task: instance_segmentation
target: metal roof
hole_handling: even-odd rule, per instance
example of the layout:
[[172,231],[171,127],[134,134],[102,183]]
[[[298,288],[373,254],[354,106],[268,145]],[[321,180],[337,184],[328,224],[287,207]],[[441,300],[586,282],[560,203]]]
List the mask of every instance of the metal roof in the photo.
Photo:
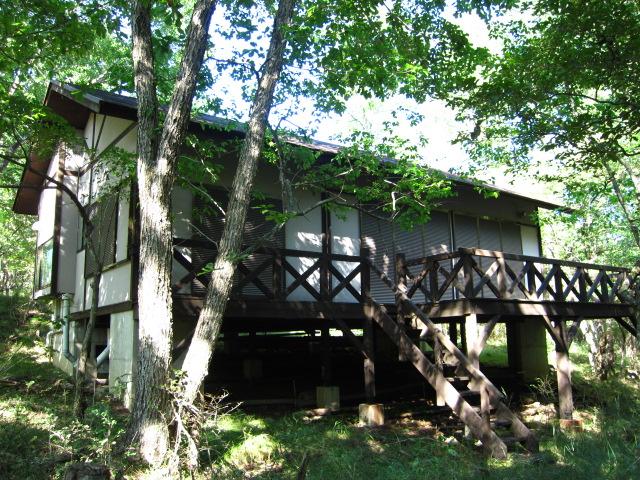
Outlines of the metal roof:
[[[91,112],[123,117],[135,120],[137,116],[137,101],[136,97],[98,90],[52,80],[49,85],[44,103],[57,110],[63,107],[54,108],[56,103],[54,96],[58,95],[86,109],[86,117]],[[426,166],[459,184],[491,190],[510,196],[530,201],[543,208],[570,210],[566,207],[557,203],[486,183],[464,178],[449,172]],[[198,114],[192,118],[192,123],[208,126],[240,135],[244,134],[247,126],[243,123],[208,114]],[[290,144],[300,146],[331,155],[339,153],[344,146],[316,140],[291,137],[284,138]],[[72,115],[57,111],[71,123],[82,123],[83,115]],[[20,193],[19,189],[14,206],[14,210],[20,213],[38,213],[32,208],[23,208],[16,210]],[[393,159],[385,159],[382,161],[393,161]],[[28,188],[33,189],[33,185]]]

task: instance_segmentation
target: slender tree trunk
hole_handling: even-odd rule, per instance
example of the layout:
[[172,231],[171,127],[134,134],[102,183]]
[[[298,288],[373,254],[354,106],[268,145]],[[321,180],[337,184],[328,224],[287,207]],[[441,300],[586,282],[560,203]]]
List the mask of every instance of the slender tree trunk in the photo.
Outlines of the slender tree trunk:
[[286,41],[284,37],[284,30],[291,20],[295,0],[280,0],[275,18],[267,59],[262,71],[251,109],[247,133],[239,157],[237,170],[232,185],[225,223],[218,253],[214,264],[212,276],[201,312],[199,316],[195,332],[183,364],[183,369],[186,375],[184,381],[184,394],[187,401],[193,402],[197,395],[198,390],[208,372],[211,358],[220,328],[232,284],[238,253],[241,249],[243,229],[258,162],[262,149],[268,116],[273,100],[274,91],[282,69]]
[[158,142],[158,108],[152,46],[150,2],[140,0],[135,3],[132,19],[133,55],[135,81],[138,100],[138,186],[140,205],[140,273],[138,289],[139,333],[137,375],[135,382],[135,400],[129,432],[129,441],[138,442],[139,451],[145,461],[152,465],[159,465],[166,457],[169,441],[169,401],[167,388],[170,372],[172,333],[172,304],[171,283],[172,249],[171,195],[177,158],[187,130],[198,73],[201,67],[208,36],[208,28],[215,4],[215,0],[199,0],[194,7],[190,23],[185,50],[168,113]]
[[603,380],[607,378],[615,367],[615,354],[612,336],[605,321],[592,321],[581,323],[581,329],[588,347],[588,357],[590,365],[594,373],[599,379]]
[[97,317],[97,311],[99,303],[99,287],[102,273],[102,265],[97,263],[96,270],[91,287],[92,297],[89,318],[84,333],[80,351],[77,360],[77,365],[75,375],[74,416],[79,419],[83,417],[86,406],[85,390],[86,380],[86,367],[88,360],[89,352]]
[[[637,246],[640,248],[640,233],[637,222],[634,218],[634,214],[629,211],[628,203],[623,196],[619,183],[615,175],[608,162],[605,160],[603,164],[610,180],[618,201],[631,231]],[[636,198],[640,201],[638,197],[638,191],[636,191]]]

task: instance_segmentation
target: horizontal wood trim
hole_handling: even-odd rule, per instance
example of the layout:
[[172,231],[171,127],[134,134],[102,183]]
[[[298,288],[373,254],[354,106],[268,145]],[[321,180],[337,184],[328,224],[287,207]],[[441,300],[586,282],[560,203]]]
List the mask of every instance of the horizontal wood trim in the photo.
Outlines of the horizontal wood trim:
[[[115,303],[117,304],[106,305],[98,308],[96,312],[98,316],[102,315],[106,315],[116,313],[120,313],[126,311],[132,310],[134,307],[134,303],[131,301],[124,301],[126,302]],[[84,311],[74,312],[70,315],[72,320],[78,320],[88,318],[91,310],[82,310]]]
[[542,257],[515,254],[498,251],[486,250],[475,248],[458,248],[456,251],[437,255],[406,260],[406,264],[410,266],[422,264],[428,261],[439,261],[449,259],[457,258],[465,254],[482,257],[488,257],[519,261],[530,261],[535,263],[550,264],[594,270],[604,270],[616,272],[629,272],[628,268],[605,265],[571,261]]
[[597,319],[632,315],[632,305],[624,304],[589,303],[542,301],[510,300],[488,299],[458,299],[460,300],[443,301],[433,305],[423,306],[423,310],[430,316],[435,318],[456,317],[472,314],[483,315],[498,315],[517,317],[540,316],[575,318],[582,317],[586,319]]

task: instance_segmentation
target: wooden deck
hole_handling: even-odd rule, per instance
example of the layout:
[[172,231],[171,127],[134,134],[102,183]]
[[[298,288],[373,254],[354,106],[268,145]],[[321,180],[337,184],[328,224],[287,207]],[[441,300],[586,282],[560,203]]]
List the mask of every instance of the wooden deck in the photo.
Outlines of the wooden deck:
[[[397,256],[395,272],[389,280],[405,289],[408,297],[436,322],[452,321],[475,313],[480,321],[499,314],[505,322],[518,317],[545,316],[551,319],[583,319],[616,318],[628,330],[635,334],[636,325],[633,304],[639,282],[637,273],[626,268],[511,254],[494,251],[461,248],[454,252],[414,259]],[[258,248],[238,264],[238,273],[225,316],[264,328],[267,321],[276,329],[289,328],[297,320],[321,320],[327,316],[320,302],[330,302],[333,313],[355,327],[363,318],[363,291],[354,286],[354,278],[362,285],[370,285],[371,278],[363,278],[371,270],[363,266],[370,263],[366,249],[358,256],[327,254],[316,252],[280,249]],[[175,239],[174,258],[187,272],[174,286],[175,313],[182,317],[196,317],[202,305],[204,292],[208,283],[207,265],[214,260],[216,252],[214,244],[197,240]],[[290,298],[295,290],[304,289],[312,301],[295,301]],[[354,303],[336,302],[341,291],[347,291],[354,298]],[[310,266],[301,272],[293,263],[296,258],[306,258]],[[393,315],[396,310],[396,303],[379,302]],[[352,266],[348,274],[337,268],[336,262]],[[371,264],[374,271],[379,267]]]
[[[508,440],[494,426],[498,422],[507,424],[514,440],[530,451],[538,451],[537,437],[509,408],[503,395],[480,369],[479,356],[498,321],[515,321],[527,317],[537,317],[552,337],[556,347],[560,418],[572,419],[573,405],[568,351],[582,320],[593,318],[615,318],[623,328],[636,335],[636,317],[632,306],[637,294],[638,274],[623,268],[518,255],[475,249],[460,249],[455,252],[409,260],[397,254],[393,275],[385,272],[369,258],[369,252],[363,249],[360,256],[334,255],[330,253],[260,248],[249,251],[239,263],[223,326],[224,333],[243,332],[307,331],[310,339],[316,337],[315,330],[321,329],[323,383],[330,383],[332,337],[329,328],[336,328],[342,331],[341,341],[350,343],[353,351],[362,357],[365,396],[369,404],[376,400],[376,331],[385,334],[398,349],[398,361],[410,363],[435,391],[437,405],[448,405],[491,455],[502,458],[506,457]],[[207,270],[216,253],[212,244],[177,239],[173,257],[186,273],[174,286],[176,316],[194,318],[201,308],[208,280]],[[458,378],[447,377],[445,373],[449,366],[463,372],[468,384],[460,386]],[[459,348],[454,326],[457,321],[472,339],[462,335]],[[467,400],[470,391],[480,397],[480,407],[474,408]],[[339,302],[341,292],[349,292],[353,303]],[[446,335],[437,323],[449,322],[450,331]],[[429,343],[433,355],[429,357],[420,342]],[[389,298],[390,291],[395,303],[381,303],[378,299]],[[377,300],[372,292],[372,279],[376,282]],[[311,301],[301,301],[300,288]],[[484,322],[483,328],[477,329],[477,322]]]

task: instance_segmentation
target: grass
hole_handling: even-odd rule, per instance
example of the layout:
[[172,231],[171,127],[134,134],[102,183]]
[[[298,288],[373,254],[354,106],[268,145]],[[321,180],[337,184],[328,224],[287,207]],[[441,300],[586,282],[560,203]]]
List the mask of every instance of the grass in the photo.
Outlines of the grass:
[[[539,402],[523,412],[527,423],[535,427],[541,442],[540,454],[513,453],[505,462],[487,459],[473,442],[455,438],[445,429],[426,420],[393,421],[383,428],[370,429],[357,426],[356,414],[349,412],[328,417],[313,417],[304,412],[282,413],[252,413],[239,409],[207,423],[202,435],[201,469],[193,475],[198,479],[295,479],[303,462],[307,463],[307,479],[456,479],[559,479],[563,480],[640,478],[640,388],[638,381],[618,378],[602,383],[593,381],[586,366],[581,364],[575,375],[576,416],[583,420],[584,431],[573,433],[560,431],[553,412],[551,382],[541,383],[534,399]],[[71,385],[68,379],[46,362],[47,353],[39,342],[22,341],[5,333],[0,351],[0,479],[32,479],[63,478],[66,461],[90,460],[110,464],[114,473],[130,479],[153,478],[153,472],[146,471],[115,452],[127,420],[108,399],[96,399],[83,423],[73,420],[71,413]],[[21,332],[32,340],[42,324],[38,319],[20,326]],[[492,355],[499,359],[506,354],[495,344]],[[577,354],[579,363],[586,359]]]

